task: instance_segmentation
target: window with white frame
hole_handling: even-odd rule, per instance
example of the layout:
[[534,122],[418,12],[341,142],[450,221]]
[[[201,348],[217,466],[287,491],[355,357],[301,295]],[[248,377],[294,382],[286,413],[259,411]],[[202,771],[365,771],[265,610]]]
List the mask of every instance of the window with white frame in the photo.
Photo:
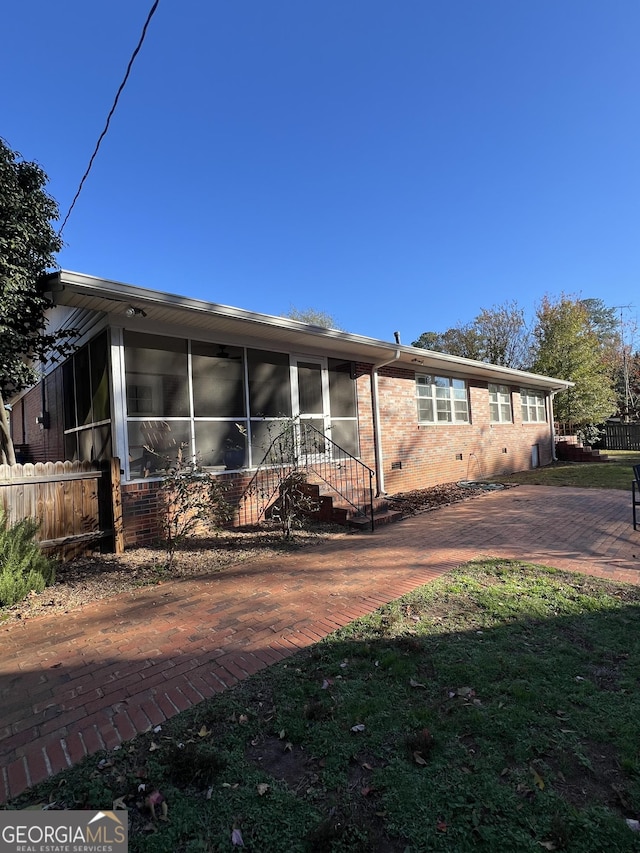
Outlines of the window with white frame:
[[511,393],[509,387],[504,385],[489,384],[490,421],[493,423],[512,423]]
[[524,388],[520,388],[522,421],[528,423],[546,422],[546,417],[545,398],[543,392]]
[[469,407],[466,380],[448,377],[425,375],[416,375],[416,390],[418,417],[419,423],[469,423]]

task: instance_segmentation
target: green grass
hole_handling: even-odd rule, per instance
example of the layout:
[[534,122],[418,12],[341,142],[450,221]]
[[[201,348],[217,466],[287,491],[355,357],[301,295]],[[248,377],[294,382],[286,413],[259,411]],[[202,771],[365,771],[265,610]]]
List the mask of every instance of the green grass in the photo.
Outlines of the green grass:
[[640,464],[640,453],[631,451],[605,451],[610,461],[606,463],[579,463],[559,462],[549,466],[494,478],[498,482],[533,485],[570,486],[592,488],[609,488],[630,490],[633,477],[633,465]]
[[[591,853],[640,850],[639,838],[624,822],[640,814],[640,588],[515,562],[492,560],[469,564],[351,624],[305,652],[267,670],[116,751],[91,758],[12,803],[13,808],[51,801],[77,808],[109,808],[118,797],[130,810],[130,851],[219,851],[231,849],[231,828],[239,827],[247,850],[268,853],[300,851],[537,851],[549,849]],[[168,821],[152,818],[139,785],[166,798]]]

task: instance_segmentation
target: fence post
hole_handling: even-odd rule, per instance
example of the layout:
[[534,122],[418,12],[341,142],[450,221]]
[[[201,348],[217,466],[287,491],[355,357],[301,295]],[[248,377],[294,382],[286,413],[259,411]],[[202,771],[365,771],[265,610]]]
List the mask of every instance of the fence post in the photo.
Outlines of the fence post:
[[113,457],[111,460],[110,480],[111,484],[111,496],[113,523],[113,537],[114,553],[121,554],[124,552],[124,535],[122,511],[120,461],[119,457]]

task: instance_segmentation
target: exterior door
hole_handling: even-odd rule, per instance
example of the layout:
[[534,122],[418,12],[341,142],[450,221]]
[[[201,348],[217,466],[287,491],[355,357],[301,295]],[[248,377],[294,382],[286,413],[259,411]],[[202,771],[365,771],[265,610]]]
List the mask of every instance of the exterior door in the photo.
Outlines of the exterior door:
[[[307,452],[327,452],[328,448],[322,437],[327,435],[329,424],[329,391],[326,358],[300,356],[292,356],[293,416],[300,420],[302,448]],[[303,429],[307,424],[318,431]]]

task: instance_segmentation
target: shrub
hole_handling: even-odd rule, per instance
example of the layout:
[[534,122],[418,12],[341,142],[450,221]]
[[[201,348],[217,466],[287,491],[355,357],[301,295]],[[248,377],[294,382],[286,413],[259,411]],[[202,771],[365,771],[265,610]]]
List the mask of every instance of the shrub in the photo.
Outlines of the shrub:
[[24,600],[32,592],[40,592],[55,581],[55,563],[43,554],[35,538],[38,524],[34,519],[27,519],[10,524],[5,512],[0,507],[0,606],[7,607]]
[[159,490],[160,527],[167,556],[167,569],[172,569],[176,549],[183,541],[202,527],[217,529],[231,518],[232,510],[225,497],[225,485],[209,474],[199,465],[184,455],[184,449],[180,447],[175,463],[169,468]]

